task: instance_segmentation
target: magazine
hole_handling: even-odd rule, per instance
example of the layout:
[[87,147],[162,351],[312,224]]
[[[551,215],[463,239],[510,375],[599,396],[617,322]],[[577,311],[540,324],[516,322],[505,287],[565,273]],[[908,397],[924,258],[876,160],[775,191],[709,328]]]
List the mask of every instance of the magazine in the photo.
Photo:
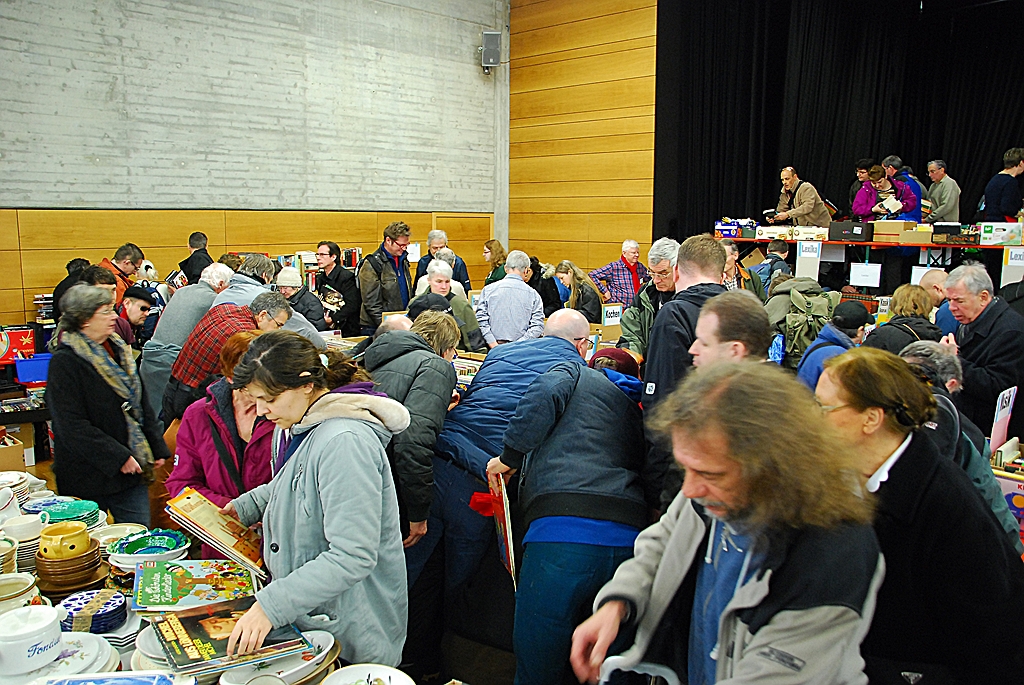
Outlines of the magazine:
[[272,630],[264,641],[262,647],[248,654],[227,656],[227,643],[235,624],[257,600],[252,596],[177,612],[156,615],[152,619],[152,626],[171,667],[175,672],[190,675],[214,673],[238,666],[243,663],[283,657],[312,648],[312,644],[292,625]]
[[166,283],[175,288],[180,288],[188,285],[188,279],[186,275],[179,270],[175,269],[170,272],[165,279]]
[[488,473],[488,482],[493,502],[493,515],[496,527],[500,554],[504,565],[511,575],[514,589],[517,584],[515,559],[508,498],[505,479],[500,475]]
[[186,488],[182,493],[168,501],[165,509],[172,519],[212,547],[225,554],[226,557],[248,569],[260,580],[266,580],[261,553],[261,539],[259,535],[234,518],[220,513],[219,509],[214,503],[192,488]]
[[336,290],[332,287],[326,284],[322,284],[319,292],[316,293],[320,298],[325,309],[332,312],[339,310],[345,303],[343,296]]
[[137,565],[131,608],[136,611],[177,611],[253,595],[256,591],[252,573],[238,564],[225,560],[180,560],[176,561],[147,561]]

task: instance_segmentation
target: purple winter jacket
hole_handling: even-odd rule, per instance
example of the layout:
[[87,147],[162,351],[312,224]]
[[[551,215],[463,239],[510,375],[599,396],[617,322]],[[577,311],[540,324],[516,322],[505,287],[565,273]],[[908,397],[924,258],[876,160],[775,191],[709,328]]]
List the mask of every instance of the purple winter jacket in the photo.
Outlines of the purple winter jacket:
[[[878,203],[878,193],[869,181],[865,181],[856,196],[852,208],[852,216],[855,221],[871,221],[881,219],[886,215],[878,215],[872,212],[872,208]],[[890,181],[895,188],[895,198],[902,203],[903,215],[912,211],[917,207],[917,199],[915,193],[903,182],[890,177]]]
[[[211,431],[210,418],[217,427],[225,448],[238,467],[236,444],[237,429],[235,425],[230,386],[222,380],[211,385],[207,391],[207,397],[191,404],[184,413],[178,433],[174,467],[166,482],[166,487],[171,497],[177,496],[185,487],[192,487],[221,507],[241,494],[230,477],[218,454]],[[246,491],[271,481],[271,450],[274,422],[258,418],[254,426],[252,438],[244,448],[241,478]]]

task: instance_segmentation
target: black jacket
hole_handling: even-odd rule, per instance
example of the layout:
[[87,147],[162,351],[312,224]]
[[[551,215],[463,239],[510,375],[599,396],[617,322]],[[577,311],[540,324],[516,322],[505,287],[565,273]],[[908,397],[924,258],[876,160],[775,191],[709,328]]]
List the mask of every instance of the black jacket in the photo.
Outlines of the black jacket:
[[555,312],[564,307],[564,303],[561,300],[557,285],[554,280],[554,276],[540,278],[536,289],[541,296],[544,309],[544,313],[545,317],[549,317]]
[[205,248],[201,248],[196,250],[187,258],[178,263],[179,270],[188,278],[188,284],[192,285],[198,283],[201,275],[202,271],[214,261]]
[[52,294],[53,298],[53,320],[58,323],[62,312],[59,305],[60,300],[67,291],[81,280],[81,270],[75,270],[62,280],[54,289]]
[[304,285],[290,297],[286,299],[294,310],[302,315],[319,331],[327,331],[328,327],[324,318],[324,308],[322,303],[318,297],[309,291],[307,287]]
[[1006,639],[1024,615],[1024,566],[968,477],[952,461],[938,454],[936,446],[923,433],[916,434],[877,492],[878,507],[874,526],[886,564],[885,579],[879,593],[872,626],[861,647],[871,685],[905,684],[902,672],[923,673],[925,683],[1017,683],[1024,668],[1024,642]]
[[[1020,315],[1024,316],[1024,281],[1008,284],[1000,289],[998,294],[1001,299],[1005,300],[1010,307]],[[56,289],[54,295],[54,303],[56,308]]]
[[409,428],[393,436],[394,452],[399,491],[409,522],[426,521],[433,495],[432,461],[434,444],[443,424],[457,379],[454,367],[448,361],[436,354],[420,335],[409,331],[388,331],[367,347],[363,358],[365,367],[371,374],[380,391],[404,405],[411,415]]
[[938,341],[943,337],[940,328],[923,317],[911,316],[895,316],[888,322],[871,331],[864,340],[863,346],[886,350],[898,356],[902,349],[911,343],[923,340]]
[[[961,325],[956,335],[963,372],[963,390],[953,396],[960,410],[986,434],[991,431],[997,398],[1005,390],[1014,385],[1024,389],[1024,318],[1011,309],[1004,300],[997,298],[989,304],[978,318],[970,324]],[[1008,435],[1013,436],[1024,435],[1024,411],[1018,409],[1012,412]]]
[[361,297],[355,276],[351,271],[337,264],[330,275],[321,270],[316,275],[316,282],[319,294],[323,299],[327,285],[340,294],[344,300],[344,304],[338,311],[330,313],[332,321],[331,328],[342,332],[343,336],[349,337],[359,335],[360,330],[359,319],[359,313],[361,305]]
[[602,299],[596,291],[585,284],[579,286],[580,294],[575,309],[584,315],[590,324],[600,324],[602,321]]
[[557,365],[534,379],[519,402],[503,438],[502,462],[520,471],[520,502],[524,510],[526,525],[538,518],[549,516],[573,516],[617,522],[643,529],[649,524],[648,508],[656,508],[660,488],[644,487],[645,457],[641,412],[637,404],[601,372],[572,362]]
[[[46,402],[51,414],[54,439],[54,473],[60,494],[88,499],[113,495],[143,483],[143,476],[122,474],[120,469],[132,454],[128,446],[128,431],[125,417],[121,408],[123,401],[100,376],[91,365],[66,346],[61,346],[54,352],[49,365]],[[143,393],[144,419],[142,427],[155,459],[167,459],[170,455],[154,413]]]

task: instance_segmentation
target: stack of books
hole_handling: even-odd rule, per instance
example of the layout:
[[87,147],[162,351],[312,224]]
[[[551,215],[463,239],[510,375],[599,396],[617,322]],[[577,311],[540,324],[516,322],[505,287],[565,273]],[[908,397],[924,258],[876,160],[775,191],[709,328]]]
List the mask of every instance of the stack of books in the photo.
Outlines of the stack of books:
[[261,555],[261,539],[259,535],[234,518],[220,513],[219,508],[210,500],[192,488],[186,488],[180,495],[169,500],[165,508],[172,519],[204,542],[223,554],[229,559],[251,572],[259,581],[265,581],[267,576]]

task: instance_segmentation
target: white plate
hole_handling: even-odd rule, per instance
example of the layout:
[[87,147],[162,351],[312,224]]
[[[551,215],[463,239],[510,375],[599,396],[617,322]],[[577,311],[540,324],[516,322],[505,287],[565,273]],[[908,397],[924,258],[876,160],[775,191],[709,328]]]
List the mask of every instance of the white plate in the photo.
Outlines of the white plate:
[[110,646],[103,639],[89,633],[62,633],[62,651],[54,661],[39,669],[25,674],[0,678],[3,685],[24,685],[38,678],[44,677],[77,675],[102,666],[108,661]]
[[333,646],[335,640],[333,634],[325,631],[307,631],[302,634],[313,644],[314,649],[282,658],[250,664],[225,671],[220,677],[220,685],[243,685],[254,676],[270,674],[278,676],[290,685],[302,679],[317,667]]
[[145,656],[141,651],[137,650],[132,654],[131,661],[131,666],[133,671],[158,671],[168,673],[172,672],[166,663],[162,663],[154,661]]
[[166,662],[166,657],[153,628],[151,624],[139,632],[135,643],[137,648],[140,652],[151,660],[159,662]]
[[388,666],[372,664],[355,664],[340,669],[328,676],[322,681],[320,685],[365,685],[368,674],[371,679],[380,678],[389,685],[416,685],[414,680],[402,671]]
[[108,559],[109,563],[120,569],[128,571],[135,571],[138,563],[142,563],[146,561],[172,561],[180,559],[187,555],[188,551],[188,547],[184,547],[179,549],[164,553],[154,554],[123,555],[121,554],[109,554]]

